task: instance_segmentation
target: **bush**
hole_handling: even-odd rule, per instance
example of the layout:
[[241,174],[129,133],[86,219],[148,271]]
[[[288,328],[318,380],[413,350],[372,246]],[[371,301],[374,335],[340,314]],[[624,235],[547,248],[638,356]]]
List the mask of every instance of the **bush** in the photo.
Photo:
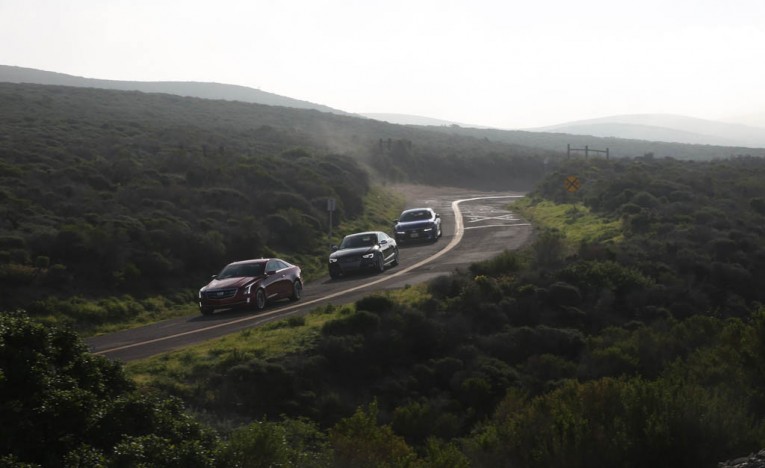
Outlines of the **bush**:
[[370,295],[356,302],[356,309],[359,311],[367,311],[379,314],[390,311],[394,307],[395,303],[388,297],[381,295]]
[[389,426],[378,426],[377,421],[378,413],[377,404],[372,402],[366,410],[359,408],[353,415],[339,422],[330,430],[329,437],[335,456],[335,466],[346,467],[379,466],[405,466],[413,463],[417,458],[415,453],[402,438],[396,435]]
[[578,288],[570,284],[563,282],[557,282],[552,284],[548,288],[548,294],[547,298],[556,306],[575,306],[581,303],[582,297]]
[[35,323],[22,313],[0,313],[0,399],[3,403],[0,407],[0,458],[47,466],[60,466],[64,459],[86,463],[106,459],[105,465],[118,466],[122,460],[139,460],[147,466],[211,466],[210,454],[216,443],[214,436],[189,417],[176,399],[163,400],[133,392],[133,383],[125,376],[121,365],[90,353],[84,343],[72,332]]
[[481,262],[471,264],[469,268],[471,273],[476,276],[481,275],[496,276],[500,276],[518,272],[523,267],[523,262],[519,254],[513,251],[505,250],[501,254],[491,259]]
[[379,316],[371,312],[364,310],[359,311],[347,317],[342,318],[330,321],[324,324],[321,331],[323,335],[328,336],[354,335],[355,334],[365,335],[375,330],[380,326],[381,320]]
[[470,437],[466,444],[470,458],[484,466],[505,466],[509,462],[520,466],[539,467],[560,466],[561,460],[568,466],[604,467],[621,466],[667,466],[688,467],[711,466],[718,460],[725,460],[739,453],[746,453],[759,446],[758,426],[752,422],[744,405],[734,396],[707,390],[691,384],[677,385],[661,380],[650,382],[639,379],[607,379],[583,383],[571,381],[559,389],[526,402],[517,400],[517,396],[509,396],[491,422],[479,433]]

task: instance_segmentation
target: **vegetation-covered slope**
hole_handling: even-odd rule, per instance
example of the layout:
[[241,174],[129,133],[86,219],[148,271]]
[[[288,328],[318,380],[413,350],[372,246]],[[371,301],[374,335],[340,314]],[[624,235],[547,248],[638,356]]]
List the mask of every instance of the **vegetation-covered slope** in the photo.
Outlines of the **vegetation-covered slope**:
[[[184,100],[170,97],[177,107],[133,103],[129,93],[92,94],[87,90],[31,87],[0,94],[3,110],[0,129],[0,280],[7,290],[39,295],[41,291],[62,294],[96,294],[145,291],[155,293],[188,286],[189,282],[218,270],[225,262],[288,250],[293,255],[315,253],[326,230],[326,198],[336,198],[339,218],[358,216],[363,211],[362,198],[369,189],[369,176],[352,157],[327,154],[316,156],[304,150],[286,150],[302,141],[294,132],[288,138],[271,129],[252,130],[245,139],[238,134],[245,131],[218,122],[219,114],[189,116],[183,112]],[[4,308],[22,306],[30,298],[17,294],[4,294],[1,300]]]
[[227,262],[276,253],[305,264],[308,276],[320,274],[320,260],[326,253],[326,198],[337,199],[335,224],[363,216],[363,199],[374,181],[385,177],[396,180],[457,184],[458,174],[465,177],[463,183],[479,183],[490,186],[530,185],[541,175],[542,163],[532,150],[314,111],[165,95],[81,88],[0,83],[0,286],[9,293],[0,296],[0,309],[23,307],[35,313],[34,301],[51,296],[90,297],[160,294],[190,303],[188,292]]
[[[185,399],[194,408],[226,418],[308,418],[331,433],[360,407],[377,402],[366,414],[404,439],[418,454],[432,456],[434,443],[456,463],[465,462],[475,466],[714,466],[719,461],[758,449],[765,443],[765,385],[763,369],[765,342],[761,269],[765,248],[762,232],[764,190],[756,184],[765,170],[765,161],[747,158],[711,163],[642,159],[627,161],[576,161],[546,179],[522,209],[537,220],[550,211],[545,224],[562,228],[542,230],[533,248],[472,266],[471,271],[432,281],[425,297],[404,303],[380,295],[357,302],[356,311],[324,324],[310,347],[279,358],[219,349],[219,364],[192,365],[168,378],[161,377],[162,359],[150,367],[161,388]],[[582,176],[583,190],[575,195],[563,191],[564,174]],[[180,355],[180,362],[201,362]],[[354,440],[360,450],[369,441]]]
[[[164,418],[145,420],[140,432],[106,440],[93,439],[89,432],[65,426],[75,416],[97,428],[106,422],[78,402],[91,391],[78,381],[42,388],[34,393],[5,395],[4,421],[17,429],[20,440],[34,440],[36,425],[14,424],[15,420],[51,407],[33,395],[55,395],[62,413],[46,413],[51,434],[71,434],[67,442],[53,446],[62,461],[84,456],[117,461],[122,454],[155,465],[182,455],[200,466],[229,466],[255,459],[262,463],[301,466],[707,466],[757,450],[765,444],[765,313],[762,308],[763,225],[765,190],[759,185],[765,166],[762,159],[744,158],[708,163],[642,159],[617,161],[573,161],[545,179],[521,209],[535,219],[547,219],[534,246],[521,253],[508,252],[461,273],[436,279],[404,302],[386,294],[364,298],[352,309],[316,311],[333,314],[334,320],[292,320],[270,331],[300,330],[288,353],[243,351],[235,345],[211,348],[203,361],[183,353],[154,360],[151,366],[134,365],[146,390],[178,397],[216,427],[222,440],[212,439],[197,425],[190,425],[192,444],[174,445],[179,430]],[[6,379],[0,380],[0,391],[9,392],[20,374],[8,372],[18,349],[35,348],[39,360],[60,348],[40,340],[12,339],[13,330],[37,330],[19,318],[17,325],[1,327],[0,362]],[[6,458],[43,463],[42,454],[4,446]],[[53,359],[69,376],[81,351],[68,349]],[[580,193],[564,192],[562,178],[574,173],[584,180]],[[35,375],[57,369],[54,365],[26,367],[30,383],[40,381]],[[269,329],[239,335],[239,340],[263,341]],[[116,393],[118,402],[132,399],[127,388]],[[308,323],[320,323],[315,332],[303,333]]]

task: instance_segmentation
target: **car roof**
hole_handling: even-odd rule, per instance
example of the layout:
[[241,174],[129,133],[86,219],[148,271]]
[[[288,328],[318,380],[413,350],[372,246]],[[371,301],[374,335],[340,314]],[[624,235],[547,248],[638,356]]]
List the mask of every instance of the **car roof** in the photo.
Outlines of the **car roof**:
[[377,235],[383,233],[380,231],[366,231],[364,232],[352,233],[345,236],[345,237],[356,236],[368,235],[373,234]]
[[402,214],[410,212],[421,211],[429,211],[433,212],[434,210],[431,208],[426,207],[422,208],[413,208],[402,211]]
[[243,264],[258,263],[266,263],[270,260],[279,260],[281,259],[273,258],[262,258],[258,259],[253,259],[237,261],[229,263],[229,265]]

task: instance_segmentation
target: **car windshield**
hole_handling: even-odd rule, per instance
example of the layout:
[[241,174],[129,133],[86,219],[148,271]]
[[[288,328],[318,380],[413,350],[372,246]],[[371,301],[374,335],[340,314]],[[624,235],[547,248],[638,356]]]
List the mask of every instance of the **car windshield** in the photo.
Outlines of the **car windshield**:
[[375,234],[366,234],[360,235],[348,236],[344,238],[339,247],[340,249],[355,248],[372,246],[377,244],[377,238]]
[[426,220],[431,218],[430,212],[425,210],[416,211],[404,212],[401,216],[400,221],[403,222],[417,221],[422,220]]
[[226,266],[217,276],[218,279],[222,279],[238,277],[252,277],[262,275],[264,270],[264,266],[263,263],[251,263],[247,264],[238,264]]

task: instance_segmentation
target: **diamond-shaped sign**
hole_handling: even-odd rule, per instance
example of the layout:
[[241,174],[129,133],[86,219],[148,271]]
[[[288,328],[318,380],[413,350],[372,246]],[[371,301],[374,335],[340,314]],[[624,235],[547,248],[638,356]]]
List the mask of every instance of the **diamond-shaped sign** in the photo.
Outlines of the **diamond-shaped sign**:
[[564,187],[568,192],[572,193],[577,191],[581,186],[581,181],[575,176],[568,176],[564,181]]

